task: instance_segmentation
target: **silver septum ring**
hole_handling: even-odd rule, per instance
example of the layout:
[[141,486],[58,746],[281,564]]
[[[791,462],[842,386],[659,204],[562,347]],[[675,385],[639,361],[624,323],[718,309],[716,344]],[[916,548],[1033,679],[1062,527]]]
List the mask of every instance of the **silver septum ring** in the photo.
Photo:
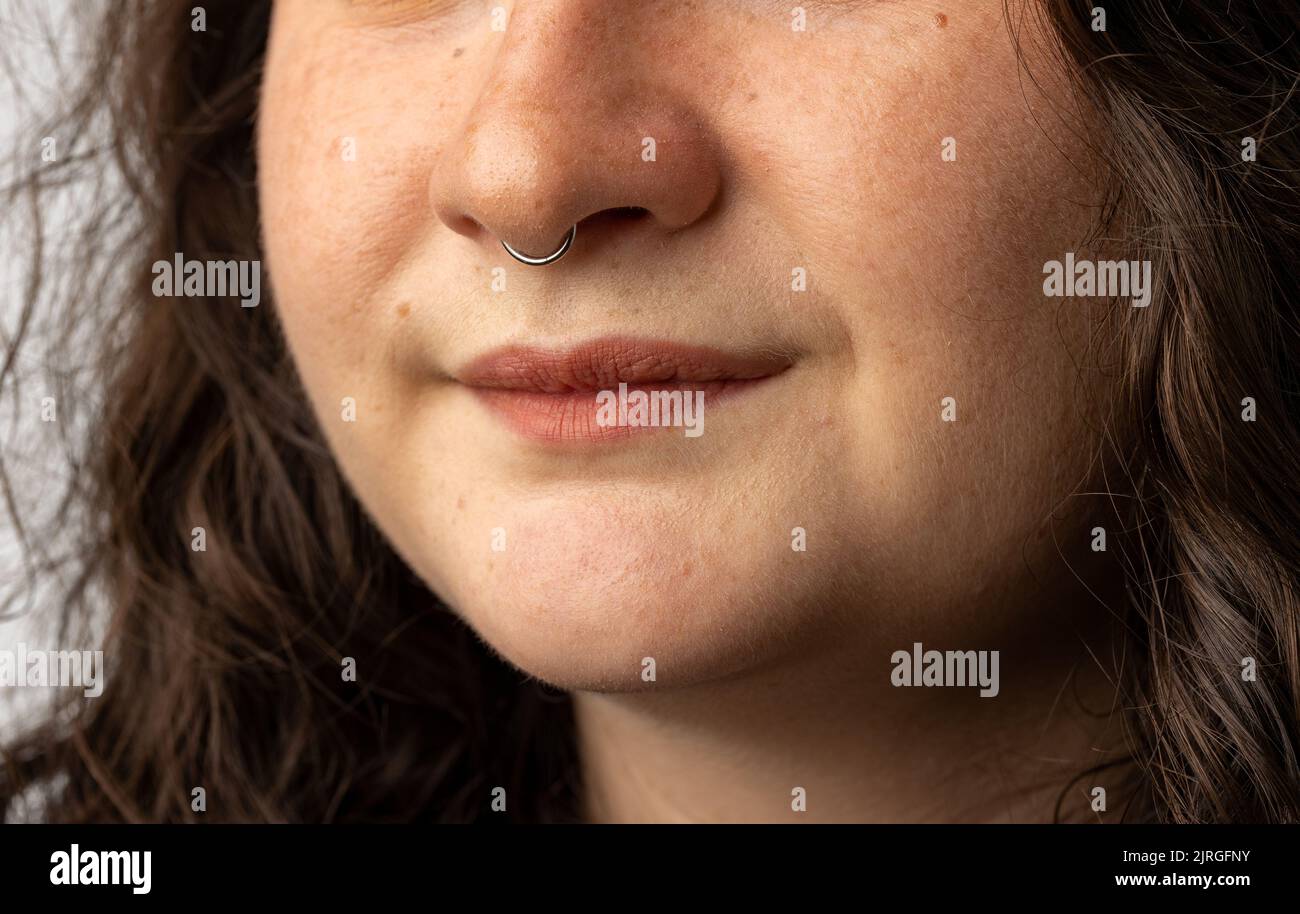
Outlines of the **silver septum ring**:
[[571,247],[575,237],[577,228],[576,223],[569,231],[558,249],[552,254],[539,258],[530,257],[516,250],[503,240],[502,245],[507,252],[516,260],[527,265],[538,266],[548,265],[557,261],[565,255]]

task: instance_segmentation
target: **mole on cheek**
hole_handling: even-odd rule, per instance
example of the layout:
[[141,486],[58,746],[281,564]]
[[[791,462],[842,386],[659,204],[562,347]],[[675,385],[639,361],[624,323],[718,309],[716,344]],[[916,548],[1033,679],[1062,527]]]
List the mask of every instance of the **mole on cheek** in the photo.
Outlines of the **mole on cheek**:
[[944,13],[940,12],[935,15],[934,20],[936,27],[941,29],[947,26],[948,18]]

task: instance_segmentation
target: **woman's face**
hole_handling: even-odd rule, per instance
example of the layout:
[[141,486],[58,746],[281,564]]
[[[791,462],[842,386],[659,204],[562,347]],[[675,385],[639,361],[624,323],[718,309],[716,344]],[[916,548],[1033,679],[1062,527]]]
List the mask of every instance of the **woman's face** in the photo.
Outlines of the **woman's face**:
[[[822,645],[852,652],[887,678],[891,651],[928,640],[938,649],[980,647],[1043,612],[1071,573],[1053,558],[1088,542],[1081,520],[1051,536],[1049,515],[1088,475],[1102,393],[1080,366],[1095,317],[1080,300],[1043,297],[1043,264],[1079,247],[1091,226],[1097,194],[1062,112],[1070,103],[1037,49],[1032,15],[1017,17],[1033,80],[1019,67],[999,0],[813,0],[800,31],[790,3],[765,0],[554,0],[493,4],[476,0],[277,0],[263,93],[259,153],[265,240],[276,305],[307,390],[343,471],[378,525],[415,571],[495,648],[528,672],[567,688],[643,688],[643,658],[653,658],[660,687],[722,676]],[[702,435],[675,426],[617,435],[592,423],[597,391],[624,383],[704,393]],[[538,268],[513,261],[500,241],[533,256],[551,252],[575,223],[575,245],[559,262]]]

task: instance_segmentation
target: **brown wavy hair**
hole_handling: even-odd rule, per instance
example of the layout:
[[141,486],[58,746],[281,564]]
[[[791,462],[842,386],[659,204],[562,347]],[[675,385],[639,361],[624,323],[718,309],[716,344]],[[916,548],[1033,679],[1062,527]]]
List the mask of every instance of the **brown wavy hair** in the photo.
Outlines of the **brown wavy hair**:
[[[569,700],[498,660],[397,558],[344,484],[298,381],[269,297],[253,310],[152,296],[150,265],[182,251],[189,260],[261,260],[253,140],[270,0],[207,3],[207,32],[192,33],[189,1],[114,0],[88,24],[90,62],[47,132],[67,146],[59,161],[15,176],[3,196],[32,243],[32,266],[20,313],[6,333],[2,379],[21,428],[28,348],[38,344],[62,420],[47,434],[65,473],[59,497],[25,505],[11,454],[0,465],[0,487],[23,550],[24,569],[3,608],[58,598],[60,645],[103,644],[110,671],[100,699],[70,699],[6,742],[0,757],[0,820],[17,814],[36,791],[49,821],[469,821],[488,818],[491,788],[507,789],[509,821],[565,821],[579,817],[579,774]],[[1300,821],[1300,492],[1297,488],[1300,217],[1296,96],[1300,70],[1300,11],[1279,3],[1127,2],[1094,32],[1089,0],[1007,4],[1007,24],[1018,37],[1027,15],[1046,17],[1061,66],[1106,127],[1102,136],[1061,136],[1061,143],[1088,147],[1105,168],[1109,195],[1098,233],[1123,225],[1126,256],[1153,260],[1158,296],[1147,309],[1116,311],[1115,357],[1130,394],[1121,426],[1137,432],[1110,440],[1119,474],[1108,483],[1131,605],[1116,610],[1122,647],[1115,661],[1144,817],[1177,822]],[[73,227],[52,246],[46,224],[71,209]],[[1254,398],[1258,421],[1241,421],[1242,398]],[[191,551],[193,528],[205,528],[207,551]],[[339,675],[344,657],[356,660],[357,683]],[[1255,658],[1257,681],[1242,681],[1242,659]],[[192,790],[204,788],[207,812],[191,810]],[[1242,160],[1243,138],[1254,138],[1257,158]],[[92,195],[67,202],[72,187],[90,186]]]

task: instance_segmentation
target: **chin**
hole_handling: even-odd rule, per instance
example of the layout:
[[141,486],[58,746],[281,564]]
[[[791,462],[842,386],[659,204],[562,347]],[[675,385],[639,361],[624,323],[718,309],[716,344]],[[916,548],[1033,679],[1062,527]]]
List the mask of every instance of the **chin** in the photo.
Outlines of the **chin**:
[[[442,596],[493,649],[524,672],[561,689],[618,692],[677,688],[736,673],[775,657],[808,618],[793,605],[800,602],[788,588],[795,555],[784,538],[741,535],[719,519],[673,511],[663,503],[626,508],[546,499],[513,509],[504,549],[462,555],[452,574],[442,576]],[[654,681],[643,678],[646,657],[654,660]]]

